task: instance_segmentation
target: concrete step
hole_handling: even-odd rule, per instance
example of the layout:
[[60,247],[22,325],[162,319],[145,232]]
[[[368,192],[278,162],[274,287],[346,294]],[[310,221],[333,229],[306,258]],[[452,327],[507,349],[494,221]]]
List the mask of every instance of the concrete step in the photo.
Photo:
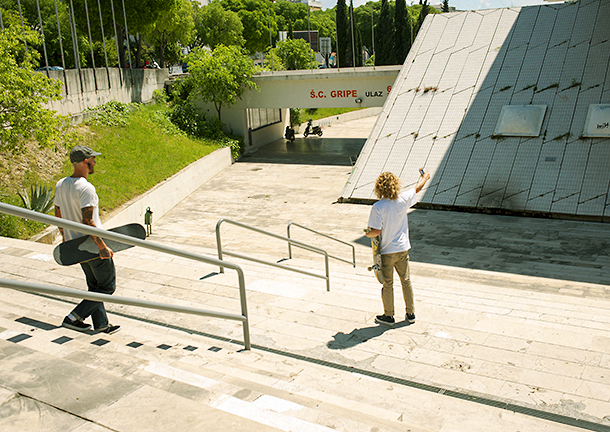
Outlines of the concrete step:
[[[315,377],[318,367],[293,359],[289,361],[271,353],[236,351],[233,345],[171,330],[131,321],[118,333],[111,335],[97,335],[90,333],[79,333],[55,326],[52,322],[60,322],[61,318],[52,314],[41,314],[26,305],[32,303],[32,294],[18,293],[0,305],[0,338],[4,344],[3,352],[17,351],[26,358],[33,357],[41,365],[32,373],[46,376],[77,369],[79,378],[86,375],[90,381],[109,383],[118,388],[128,388],[134,392],[145,391],[163,399],[163,409],[169,399],[185,398],[186,402],[193,401],[234,416],[282,430],[311,431],[341,430],[346,431],[370,431],[370,424],[377,424],[380,431],[404,431],[405,423],[399,421],[401,413],[383,408],[384,400],[379,400],[379,407],[329,393],[324,382],[319,386],[297,387],[290,382],[305,371]],[[20,375],[12,373],[10,378],[2,380],[2,387],[34,398],[35,393],[38,402],[52,407],[65,408],[61,401],[55,400],[52,393],[41,395],[43,388],[29,388],[30,393],[23,393],[25,384]],[[77,396],[88,389],[84,383],[76,384],[62,383],[64,389],[75,387],[70,396]],[[43,298],[47,310],[62,307],[61,302]],[[119,397],[112,405],[122,405],[128,395],[118,392]],[[109,418],[95,422],[113,428],[117,427]],[[1,365],[5,368],[14,364],[5,358]],[[430,431],[431,429],[410,427],[414,431]],[[15,416],[23,421],[21,410]],[[82,413],[81,417],[93,421],[90,417]],[[348,372],[335,374],[351,377]],[[227,419],[220,418],[222,422],[228,426]],[[254,427],[250,430],[268,430]],[[117,415],[126,413],[115,410]],[[27,361],[20,358],[21,365]]]
[[[374,315],[380,312],[379,286],[371,272],[341,263],[331,263],[331,292],[327,292],[324,281],[241,261],[246,275],[252,339],[255,346],[369,371],[421,384],[456,390],[465,394],[481,395],[567,415],[574,415],[568,401],[587,400],[586,406],[576,414],[602,419],[610,406],[608,374],[607,340],[609,303],[605,300],[572,297],[507,287],[502,275],[480,271],[474,283],[460,277],[448,278],[449,270],[433,266],[428,277],[423,271],[414,276],[418,322],[412,327],[400,322],[393,330],[373,324]],[[140,251],[134,248],[117,255],[118,294],[172,303],[183,303],[210,309],[239,312],[239,305],[235,272],[220,273],[212,266]],[[78,267],[61,267],[45,258],[51,249],[37,246],[34,251],[28,251],[29,242],[12,243],[0,253],[0,277],[21,278],[84,289],[83,275]],[[242,330],[239,324],[208,318],[186,316],[108,304],[109,311],[120,314],[112,319],[125,327],[138,327],[128,316],[195,330],[195,335],[206,334],[222,338],[214,344],[243,340]],[[398,406],[381,397],[382,407],[429,428],[430,424],[416,419],[433,418],[434,430],[453,421],[448,413],[469,412],[472,408],[438,395],[391,385],[392,392],[407,392]],[[374,386],[363,393],[359,386],[369,381],[387,390],[388,382],[359,375],[355,387],[339,385],[328,393],[330,399],[344,397],[349,408],[352,393],[362,396],[357,402],[366,403],[379,392]],[[328,367],[324,371],[287,381],[308,394],[328,390]],[[296,257],[287,264],[304,268],[320,268],[320,262]],[[522,276],[517,282],[524,284],[560,283]],[[182,352],[191,342],[164,343],[173,347],[168,352]],[[507,411],[491,410],[487,413],[496,423]],[[72,306],[64,304],[56,314],[57,324]],[[154,345],[146,360],[159,358],[159,349]],[[231,363],[227,367],[241,375],[244,368]],[[396,293],[397,314],[401,312],[402,295]],[[417,401],[416,408],[406,407],[405,400]],[[188,247],[200,253],[204,248]],[[338,382],[348,382],[343,374]]]

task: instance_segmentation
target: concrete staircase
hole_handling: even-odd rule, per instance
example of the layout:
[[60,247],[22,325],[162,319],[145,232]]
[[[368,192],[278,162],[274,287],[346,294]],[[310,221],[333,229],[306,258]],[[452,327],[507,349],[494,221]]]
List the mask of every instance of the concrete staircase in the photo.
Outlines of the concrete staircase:
[[[65,301],[3,289],[0,310],[1,427],[4,431],[43,430],[152,430],[167,431],[193,427],[197,430],[370,431],[373,424],[380,431],[424,431],[433,430],[403,419],[395,391],[383,397],[386,385],[374,379],[259,350],[245,351],[237,344],[175,329],[179,326],[196,330],[202,328],[225,338],[241,339],[241,326],[230,323],[108,304],[111,320],[122,325],[122,331],[113,335],[74,332],[59,326],[64,315],[72,306]],[[116,257],[121,295],[168,302],[197,303],[209,309],[239,310],[234,275],[214,275],[210,281],[197,279],[215,269],[131,250]],[[65,286],[83,287],[79,267],[61,267],[49,260],[50,246],[1,238],[3,276]],[[262,297],[275,297],[262,287],[249,298],[253,325],[261,322]],[[363,396],[378,393],[379,399],[372,403]],[[319,293],[324,294],[324,281],[319,281]],[[285,298],[297,298],[299,294],[293,291]],[[287,310],[276,309],[275,314],[288,314]],[[279,282],[289,276],[274,275]],[[271,276],[259,268],[260,275]],[[292,281],[294,288],[304,290]]]
[[[400,322],[393,330],[373,324],[374,315],[380,312],[379,284],[360,262],[358,268],[334,261],[331,266],[331,292],[327,292],[323,280],[240,261],[246,275],[253,351],[242,351],[242,325],[229,321],[107,304],[111,322],[122,325],[122,331],[111,336],[76,332],[58,327],[74,301],[0,289],[0,430],[135,431],[199,430],[212,431],[472,431],[503,430],[571,431],[577,428],[541,418],[542,411],[594,420],[610,406],[602,394],[610,386],[596,376],[609,369],[603,358],[609,301],[570,298],[502,287],[502,276],[478,271],[478,283],[467,282],[456,270],[434,266],[425,277],[425,266],[415,266],[419,320],[413,327]],[[237,279],[231,271],[219,275],[215,267],[134,248],[117,254],[118,295],[239,313]],[[0,277],[83,289],[84,281],[80,267],[59,267],[51,258],[52,246],[0,237]],[[519,414],[490,404],[471,402],[486,397],[540,410],[534,415]],[[283,264],[323,271],[322,260],[295,250],[296,258]],[[569,391],[587,401],[586,410],[567,411]],[[191,251],[214,256],[215,250],[189,246]],[[527,319],[543,314],[543,322],[533,326]],[[596,394],[580,394],[582,382]],[[463,397],[444,397],[445,390],[460,393]],[[523,277],[515,283],[536,283],[536,279]],[[396,306],[400,318],[402,299],[398,293]],[[559,323],[568,319],[570,331]],[[278,261],[265,250],[262,256]]]

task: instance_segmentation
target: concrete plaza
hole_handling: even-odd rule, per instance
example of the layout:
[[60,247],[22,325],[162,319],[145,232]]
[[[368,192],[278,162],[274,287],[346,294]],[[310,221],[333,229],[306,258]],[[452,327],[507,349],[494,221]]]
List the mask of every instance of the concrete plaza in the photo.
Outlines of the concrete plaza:
[[[123,326],[120,333],[108,336],[78,333],[57,326],[72,307],[69,301],[3,290],[0,314],[0,427],[3,431],[34,430],[114,431],[190,430],[299,431],[545,431],[610,430],[610,231],[607,224],[417,209],[409,213],[412,245],[411,266],[418,320],[412,326],[402,321],[401,294],[396,289],[397,325],[392,328],[377,326],[372,319],[382,311],[378,283],[366,267],[371,264],[370,244],[363,234],[371,207],[335,202],[352,170],[350,159],[357,155],[375,121],[374,117],[325,128],[324,137],[275,142],[244,158],[213,178],[154,224],[150,241],[216,256],[215,226],[222,217],[285,236],[287,223],[296,222],[354,245],[357,266],[331,261],[329,293],[323,280],[228,257],[245,269],[253,351],[241,351],[242,326],[227,321],[107,304],[112,322]],[[135,248],[116,255],[119,295],[232,312],[239,312],[235,273]],[[0,238],[0,277],[83,289],[82,271],[77,267],[60,267],[51,260],[52,246]],[[297,248],[289,261],[285,243],[228,224],[220,228],[224,249],[320,273],[324,267],[321,257]],[[349,260],[351,249],[294,227],[293,237]]]

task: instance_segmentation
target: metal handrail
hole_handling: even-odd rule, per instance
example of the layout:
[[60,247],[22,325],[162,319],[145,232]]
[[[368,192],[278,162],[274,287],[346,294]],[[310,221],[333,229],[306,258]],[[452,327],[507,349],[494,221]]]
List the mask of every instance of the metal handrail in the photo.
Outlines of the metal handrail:
[[[103,301],[126,304],[121,302],[129,300],[133,306],[150,307],[163,306],[163,310],[168,310],[185,313],[242,321],[244,337],[244,344],[246,351],[251,349],[244,274],[240,266],[232,263],[158,244],[117,233],[96,228],[82,224],[6,204],[0,202],[0,212],[76,231],[87,234],[153,250],[184,258],[233,269],[237,272],[239,284],[241,309],[241,315],[207,311],[206,310],[145,301],[112,296],[104,297]],[[73,297],[89,299],[102,294],[74,290],[71,294],[65,294]],[[35,286],[42,289],[46,286]]]
[[[218,221],[216,227],[216,238],[217,242],[218,258],[221,263],[223,254],[246,260],[248,260],[262,264],[272,266],[278,268],[311,276],[321,278],[326,280],[327,291],[330,291],[329,264],[329,256],[327,252],[322,249],[272,233],[235,221],[223,218]],[[287,242],[308,250],[312,252],[324,255],[325,259],[325,266],[326,276],[304,270],[281,265],[277,263],[270,262],[232,252],[223,251],[220,234],[220,225],[225,222],[234,225]],[[224,272],[222,264],[220,267],[220,273]]]
[[[287,225],[287,237],[291,239],[290,233],[290,229],[293,225],[314,233],[321,236],[349,246],[352,248],[352,254],[353,260],[351,261],[338,257],[331,255],[328,257],[350,264],[352,264],[355,269],[356,265],[356,256],[355,249],[354,245],[339,239],[333,237],[302,225],[294,222],[292,222]],[[292,252],[291,245],[292,244],[288,243],[289,258],[292,259]]]

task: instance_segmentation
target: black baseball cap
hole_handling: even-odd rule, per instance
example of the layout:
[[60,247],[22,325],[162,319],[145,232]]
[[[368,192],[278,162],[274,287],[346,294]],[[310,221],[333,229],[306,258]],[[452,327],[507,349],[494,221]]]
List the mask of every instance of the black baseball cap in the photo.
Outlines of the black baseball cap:
[[93,156],[100,156],[101,153],[93,151],[90,147],[84,146],[79,145],[74,147],[70,152],[70,161],[73,163],[78,163],[82,162],[86,159]]

